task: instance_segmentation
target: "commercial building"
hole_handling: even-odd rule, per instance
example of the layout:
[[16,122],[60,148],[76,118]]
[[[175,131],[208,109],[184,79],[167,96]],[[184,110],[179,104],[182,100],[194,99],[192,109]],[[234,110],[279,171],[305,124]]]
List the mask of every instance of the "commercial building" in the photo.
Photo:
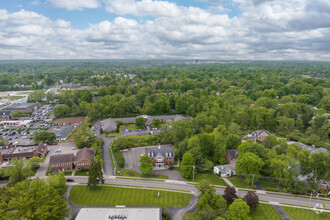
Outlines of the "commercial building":
[[34,157],[40,157],[44,156],[48,153],[48,149],[47,144],[41,143],[40,142],[38,146],[20,147],[11,147],[5,146],[1,148],[0,149],[0,163],[2,163],[4,161],[9,161],[13,159],[28,159]]
[[27,111],[31,112],[35,110],[36,109],[42,105],[38,103],[14,103],[14,104],[4,107],[3,110],[6,110],[14,112],[17,111]]
[[120,207],[116,206],[118,207],[108,208],[82,208],[79,212],[75,219],[78,220],[88,220],[92,219],[103,220],[161,220],[162,218],[162,209],[158,207],[126,207],[124,206]]
[[59,128],[55,128],[53,132],[55,133],[56,139],[58,141],[63,141],[67,140],[67,139],[74,130],[74,127],[72,126],[63,126]]
[[22,127],[29,127],[32,122],[32,120],[10,120],[6,121],[0,121],[0,125],[5,126],[5,127],[8,126],[8,127],[10,126],[17,127],[21,126]]
[[7,121],[10,120],[11,112],[12,111],[7,111],[9,110],[5,111],[0,111],[0,121],[7,120]]
[[65,171],[80,170],[78,169],[84,168],[88,169],[92,160],[94,159],[94,150],[91,148],[84,148],[80,150],[74,155],[73,153],[67,154],[60,154],[52,155],[50,158],[49,165],[49,169],[54,172]]
[[169,166],[174,164],[174,147],[170,145],[160,145],[156,146],[149,146],[145,148],[145,154],[147,155],[152,159],[154,168],[157,169],[161,169],[168,168]]

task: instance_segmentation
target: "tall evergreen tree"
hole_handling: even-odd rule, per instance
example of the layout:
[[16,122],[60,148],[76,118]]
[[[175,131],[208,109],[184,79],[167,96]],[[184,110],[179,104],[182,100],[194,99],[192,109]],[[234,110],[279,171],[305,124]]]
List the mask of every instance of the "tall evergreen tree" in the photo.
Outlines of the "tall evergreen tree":
[[95,159],[93,161],[92,159],[89,170],[88,184],[87,184],[89,188],[93,190],[97,189],[97,188],[100,183],[103,184],[104,184],[104,178],[101,163],[99,160]]

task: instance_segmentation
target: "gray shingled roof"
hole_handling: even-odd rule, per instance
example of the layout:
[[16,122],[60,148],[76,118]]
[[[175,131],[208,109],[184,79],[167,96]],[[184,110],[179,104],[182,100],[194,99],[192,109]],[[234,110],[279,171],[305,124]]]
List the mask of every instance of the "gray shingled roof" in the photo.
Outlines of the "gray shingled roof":
[[[158,156],[160,156],[164,158],[168,157],[173,158],[174,156],[174,147],[171,145],[159,145],[157,146],[150,146],[146,147],[145,152],[145,154],[151,157],[156,158]],[[152,156],[153,155],[155,156]]]
[[227,152],[231,155],[229,156],[234,157],[238,155],[238,149],[235,149],[231,150],[227,150]]
[[49,165],[55,165],[65,163],[72,163],[74,160],[74,154],[72,153],[70,154],[64,154],[52,155],[50,158]]

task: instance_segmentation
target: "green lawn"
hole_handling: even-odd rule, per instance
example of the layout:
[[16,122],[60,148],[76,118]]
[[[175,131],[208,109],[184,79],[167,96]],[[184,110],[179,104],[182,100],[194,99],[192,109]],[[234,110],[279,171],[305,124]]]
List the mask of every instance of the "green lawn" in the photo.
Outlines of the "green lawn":
[[63,172],[65,176],[71,176],[72,174],[72,172]]
[[127,130],[138,130],[139,128],[135,126],[131,126],[127,128],[125,129]]
[[248,184],[245,182],[244,181],[241,177],[237,176],[234,176],[227,179],[236,187],[241,188],[249,188]]
[[281,206],[282,210],[292,219],[290,220],[301,220],[305,219],[312,220],[323,220],[330,219],[330,215],[329,212],[327,217],[324,217],[320,214],[316,214],[316,212],[312,210],[309,210],[297,208],[287,207]]
[[76,171],[75,174],[75,176],[88,176],[88,171]]
[[195,213],[185,213],[184,216],[185,219],[192,219],[195,215]]
[[277,212],[272,206],[273,205],[265,204],[259,204],[257,209],[251,212],[250,215],[251,216],[253,220],[265,220],[263,219],[272,220],[280,220],[282,219],[280,215]]
[[148,178],[153,178],[164,179],[168,179],[168,176],[164,175],[159,175],[151,174],[143,175],[139,173],[132,169],[129,169],[127,170],[123,168],[121,168],[119,169],[120,175],[125,176],[135,177]]
[[123,135],[122,134],[122,129],[128,126],[128,124],[122,124],[124,125],[120,125],[119,130],[119,132],[112,132],[107,134],[106,136],[111,137],[115,137]]
[[218,178],[217,176],[212,173],[197,173],[195,176],[195,182],[198,182],[204,179],[210,184],[216,185],[227,186],[226,182],[222,179]]
[[277,187],[273,182],[271,179],[261,178],[257,181],[260,185],[261,185],[263,189],[268,188],[266,187],[271,188],[275,188]]
[[[89,190],[86,186],[73,186],[73,187],[70,193],[70,198],[71,202],[77,205],[88,206],[114,206],[118,205],[135,206],[156,206],[165,207],[169,206],[174,207],[183,207],[189,204],[192,195],[185,193],[171,192],[156,190],[137,189],[116,187],[110,187],[106,186],[100,189],[93,191]],[[160,192],[160,196],[158,199],[158,192]]]

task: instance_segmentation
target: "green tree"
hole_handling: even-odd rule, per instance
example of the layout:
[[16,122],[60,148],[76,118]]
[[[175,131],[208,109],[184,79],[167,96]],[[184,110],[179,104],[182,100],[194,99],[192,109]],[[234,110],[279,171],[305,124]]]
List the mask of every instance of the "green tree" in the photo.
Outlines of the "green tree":
[[4,139],[1,135],[0,138],[0,146],[3,146],[8,145],[8,140]]
[[215,218],[220,217],[225,217],[225,215],[227,208],[227,203],[225,199],[220,195],[217,194],[213,191],[207,191],[209,192],[203,194],[198,202],[197,202],[196,219],[214,220]]
[[146,128],[145,127],[145,125],[147,121],[147,118],[139,117],[135,119],[135,125],[140,129]]
[[264,163],[261,158],[260,158],[256,155],[254,153],[248,152],[247,153],[241,154],[239,156],[237,160],[237,170],[239,173],[246,174],[251,174],[249,175],[247,176],[246,179],[249,183],[252,183],[252,176],[249,176],[252,175],[259,175],[260,172],[264,164]]
[[78,148],[91,147],[96,140],[96,138],[94,134],[88,129],[84,129],[79,132],[80,133],[74,134],[74,142],[75,144]]
[[204,179],[200,181],[196,186],[196,187],[198,190],[200,195],[202,195],[208,192],[213,193],[215,193],[215,188],[208,183],[207,180]]
[[101,162],[99,160],[93,159],[90,164],[89,173],[88,171],[89,176],[88,177],[88,181],[87,185],[90,189],[94,190],[97,189],[99,184],[104,184],[104,180],[102,168]]
[[66,183],[66,179],[63,172],[58,172],[60,173],[49,175],[48,178],[48,182],[49,186],[54,188],[58,193],[64,196],[68,188],[68,185]]
[[153,168],[153,162],[152,160],[148,155],[144,154],[142,156],[141,154],[140,161],[139,159],[140,164],[139,168],[142,174],[149,174],[150,172]]
[[54,114],[56,118],[58,118],[69,117],[71,112],[71,110],[69,106],[65,105],[60,105],[56,107],[55,107],[53,111]]
[[312,153],[310,156],[310,161],[311,169],[312,169],[315,181],[315,183],[317,179],[326,179],[328,176],[328,172],[330,169],[330,154],[326,152],[320,152],[318,153]]
[[6,168],[6,175],[9,176],[9,185],[13,185],[19,182],[26,180],[28,177],[33,175],[33,172],[29,163],[25,160],[21,159],[17,160],[18,159],[12,159],[11,161],[11,165]]
[[34,135],[34,142],[37,143],[43,142],[49,144],[51,144],[55,142],[56,138],[56,136],[54,132],[41,131],[39,132],[34,132],[33,137]]
[[241,199],[237,199],[230,205],[227,214],[227,219],[230,220],[250,220],[251,218],[249,215],[250,211],[250,207],[248,206],[246,202]]
[[242,143],[241,138],[240,136],[234,134],[230,134],[227,136],[226,143],[227,149],[235,149]]
[[183,177],[188,179],[192,179],[193,175],[193,166],[195,166],[195,160],[191,154],[192,153],[186,152],[183,157],[183,159],[180,164],[180,167],[181,173]]
[[[33,181],[25,181],[18,183],[14,186],[8,189],[8,193],[9,199],[4,215],[2,215],[3,219],[63,219],[69,216],[69,209],[67,206],[64,195],[62,194],[54,188],[48,185],[45,180],[35,180]],[[1,206],[4,204],[0,204],[0,208]]]
[[160,126],[160,119],[156,118],[154,118],[152,122],[152,127],[159,128]]
[[274,135],[269,135],[264,139],[263,143],[265,146],[265,147],[270,149],[277,145],[278,144],[277,137]]

